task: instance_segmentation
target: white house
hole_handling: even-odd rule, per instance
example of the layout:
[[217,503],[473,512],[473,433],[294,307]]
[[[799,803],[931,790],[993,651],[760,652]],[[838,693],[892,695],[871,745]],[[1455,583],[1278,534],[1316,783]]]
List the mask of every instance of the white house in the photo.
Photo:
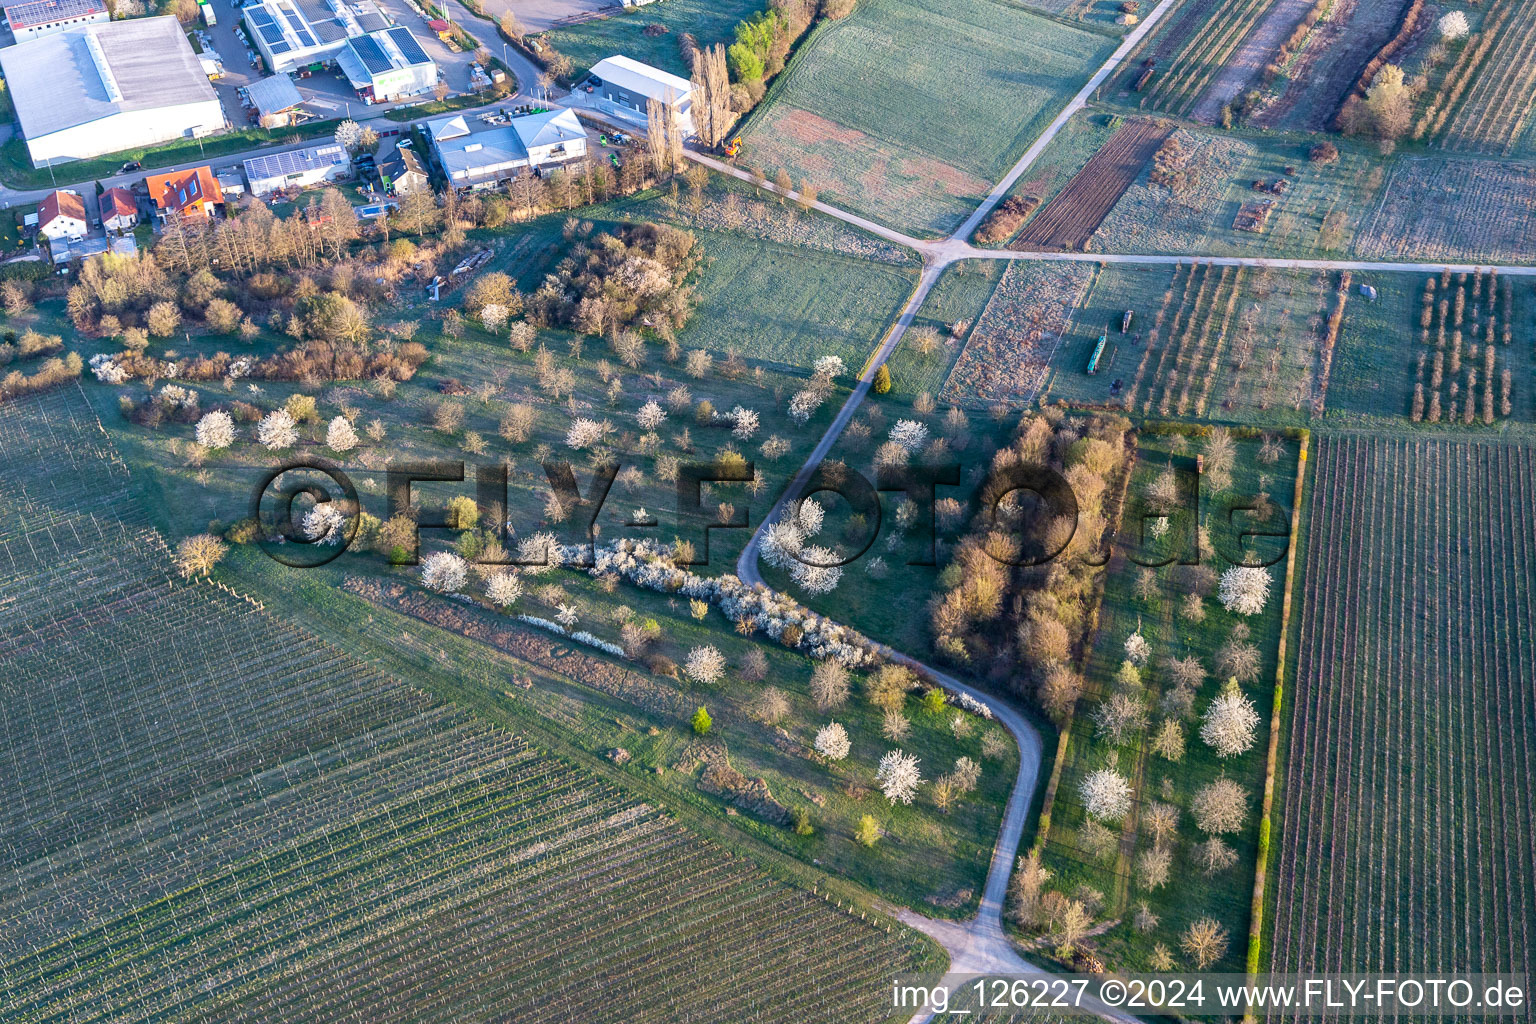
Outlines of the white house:
[[38,231],[40,236],[56,241],[62,239],[79,239],[84,237],[88,229],[85,206],[79,194],[71,190],[62,190],[51,193],[40,202],[38,209]]
[[642,126],[646,124],[650,100],[655,100],[675,109],[685,138],[692,135],[694,130],[691,114],[691,83],[687,80],[623,55],[617,55],[601,60],[591,68],[589,79],[572,93],[573,100],[596,111]]
[[224,129],[226,122],[219,100],[175,17],[148,17],[79,26],[0,49],[0,61],[32,162],[37,167],[209,134]]

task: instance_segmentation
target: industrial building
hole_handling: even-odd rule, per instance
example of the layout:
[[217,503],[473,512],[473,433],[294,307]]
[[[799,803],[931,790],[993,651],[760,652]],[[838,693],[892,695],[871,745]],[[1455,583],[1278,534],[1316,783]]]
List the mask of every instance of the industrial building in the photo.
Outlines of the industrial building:
[[570,101],[641,127],[646,124],[650,100],[654,100],[675,109],[684,137],[692,136],[694,130],[691,114],[691,83],[687,80],[620,54],[601,60],[591,68],[589,78],[571,94]]
[[351,174],[351,160],[344,147],[336,143],[327,143],[301,149],[258,156],[244,162],[246,179],[252,195],[262,196],[287,188],[302,188],[347,177]]
[[351,38],[336,56],[337,64],[359,96],[367,103],[386,102],[430,92],[438,83],[438,72],[435,64],[406,27],[398,26]]
[[175,17],[149,17],[77,26],[0,49],[0,62],[33,165],[38,167],[213,133],[225,127],[223,107]]
[[71,27],[110,21],[110,14],[104,0],[31,0],[27,2],[10,5],[5,8],[5,16],[15,40],[19,42],[63,31]]
[[585,156],[587,149],[586,130],[574,112],[566,108],[513,119],[508,124],[472,134],[463,115],[429,121],[427,127],[438,161],[450,183],[458,189],[492,187],[515,176],[522,171],[565,162]]
[[250,38],[264,57],[271,73],[279,73],[334,60],[350,38],[389,28],[389,20],[375,3],[366,0],[260,0],[244,7],[243,14]]

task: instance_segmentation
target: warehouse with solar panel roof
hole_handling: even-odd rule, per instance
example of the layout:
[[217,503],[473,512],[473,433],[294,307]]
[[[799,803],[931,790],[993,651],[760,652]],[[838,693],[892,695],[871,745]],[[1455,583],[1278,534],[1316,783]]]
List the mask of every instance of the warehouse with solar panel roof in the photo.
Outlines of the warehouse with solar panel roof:
[[435,64],[407,29],[397,26],[368,34],[349,38],[346,46],[337,53],[337,64],[361,98],[368,102],[385,102],[429,92],[438,82],[438,72]]
[[368,0],[258,0],[244,7],[243,14],[250,38],[263,56],[270,72],[276,74],[334,62],[365,102],[383,102],[430,92],[439,81],[436,65],[406,27],[395,25],[380,7]]

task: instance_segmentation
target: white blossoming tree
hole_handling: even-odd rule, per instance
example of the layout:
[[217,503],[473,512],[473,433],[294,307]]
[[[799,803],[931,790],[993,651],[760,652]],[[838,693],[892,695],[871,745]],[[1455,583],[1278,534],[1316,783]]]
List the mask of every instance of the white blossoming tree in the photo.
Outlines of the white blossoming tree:
[[830,355],[817,359],[813,366],[813,370],[816,375],[831,379],[845,373],[845,365],[840,356]]
[[258,423],[256,433],[258,442],[269,450],[276,451],[290,448],[297,442],[297,432],[294,418],[284,409],[278,409],[268,414]]
[[1252,701],[1243,694],[1235,682],[1229,680],[1220,693],[1207,708],[1200,734],[1202,739],[1223,759],[1243,754],[1255,744],[1259,715]]
[[1262,612],[1266,604],[1272,580],[1267,569],[1262,567],[1233,566],[1222,574],[1219,589],[1219,599],[1226,608],[1233,613],[1248,616],[1256,615]]
[[1136,632],[1128,636],[1125,642],[1124,648],[1127,660],[1138,667],[1146,664],[1151,652],[1150,644],[1141,633]]
[[508,318],[508,312],[507,307],[499,303],[488,303],[480,309],[479,319],[486,330],[493,335],[498,334],[505,325]]
[[884,795],[892,805],[896,803],[911,804],[922,779],[920,772],[920,764],[917,757],[896,749],[888,752],[880,761],[877,769],[876,778]]
[[703,645],[691,649],[685,661],[684,670],[687,677],[695,682],[703,684],[713,684],[723,676],[726,662],[724,657],[718,649],[712,645]]
[[513,573],[504,571],[491,574],[485,581],[485,594],[492,604],[504,609],[514,604],[524,594],[521,580]]
[[348,118],[339,124],[334,134],[334,141],[350,153],[354,152],[361,141],[364,128],[352,119]]
[[898,421],[893,427],[890,433],[890,440],[899,445],[909,453],[916,453],[926,444],[928,437],[928,428],[916,420],[903,419]]
[[333,546],[340,544],[344,537],[347,518],[333,503],[325,502],[316,505],[306,513],[302,522],[302,528],[306,537],[318,543]]
[[817,752],[832,761],[840,761],[847,757],[851,749],[851,742],[843,726],[834,721],[821,728],[816,734],[813,745]]
[[813,498],[805,498],[799,503],[794,516],[794,520],[802,532],[803,536],[813,536],[822,530],[825,513],[824,508]]
[[760,553],[764,560],[774,567],[789,570],[796,562],[796,557],[803,547],[804,533],[797,523],[787,518],[772,522],[765,531],[759,547]]
[[337,415],[328,424],[326,446],[335,452],[343,452],[351,450],[357,446],[359,439],[350,421],[344,416]]
[[1106,766],[1089,773],[1082,781],[1080,791],[1086,812],[1090,817],[1106,823],[1115,823],[1121,821],[1129,811],[1132,797],[1131,788],[1125,777],[1112,767]]
[[1452,41],[1464,38],[1469,34],[1469,24],[1465,14],[1460,11],[1453,11],[1439,18],[1437,26],[1440,37],[1445,40]]
[[795,583],[808,594],[817,595],[829,593],[836,589],[843,577],[843,567],[829,563],[837,561],[837,555],[829,549],[818,545],[811,545],[803,548],[790,568],[790,574]]
[[213,411],[203,415],[195,428],[195,436],[198,444],[211,450],[218,450],[230,447],[235,441],[236,431],[232,420],[228,413],[221,411]]
[[437,552],[427,558],[422,567],[422,582],[430,589],[440,593],[447,593],[461,590],[467,579],[467,564],[464,559],[451,552]]
[[566,445],[575,450],[584,450],[601,441],[604,433],[602,425],[597,421],[587,418],[576,418],[571,424],[566,437]]
[[732,433],[736,439],[744,441],[750,440],[759,428],[759,414],[754,410],[738,405],[732,409],[730,415],[734,425]]
[[667,413],[655,399],[649,399],[639,410],[636,417],[638,425],[644,430],[651,431],[657,430],[667,417]]

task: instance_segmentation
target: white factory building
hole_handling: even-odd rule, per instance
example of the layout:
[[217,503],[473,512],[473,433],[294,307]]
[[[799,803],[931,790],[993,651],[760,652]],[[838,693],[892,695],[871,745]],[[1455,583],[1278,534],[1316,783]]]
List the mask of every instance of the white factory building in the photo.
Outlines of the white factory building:
[[111,18],[104,0],[31,0],[27,2],[6,5],[5,16],[15,41],[19,42],[59,32],[82,25],[107,22]]
[[440,165],[451,184],[458,189],[492,187],[525,171],[581,158],[587,153],[587,134],[577,115],[569,109],[556,109],[537,114],[512,119],[510,124],[472,133],[462,115],[428,121],[426,126]]
[[285,188],[303,188],[348,177],[351,173],[351,160],[344,147],[336,143],[328,143],[297,150],[263,155],[244,161],[245,176],[253,196],[263,196]]
[[175,17],[151,17],[82,25],[0,49],[0,63],[34,167],[80,159],[221,131],[226,125],[222,105]]
[[251,40],[266,60],[269,69],[273,74],[334,60],[350,38],[382,30],[390,26],[389,20],[372,0],[283,0],[260,0],[243,8],[243,17]]
[[336,56],[338,66],[361,98],[368,102],[386,102],[430,92],[439,82],[436,65],[406,27],[398,26],[350,38]]

